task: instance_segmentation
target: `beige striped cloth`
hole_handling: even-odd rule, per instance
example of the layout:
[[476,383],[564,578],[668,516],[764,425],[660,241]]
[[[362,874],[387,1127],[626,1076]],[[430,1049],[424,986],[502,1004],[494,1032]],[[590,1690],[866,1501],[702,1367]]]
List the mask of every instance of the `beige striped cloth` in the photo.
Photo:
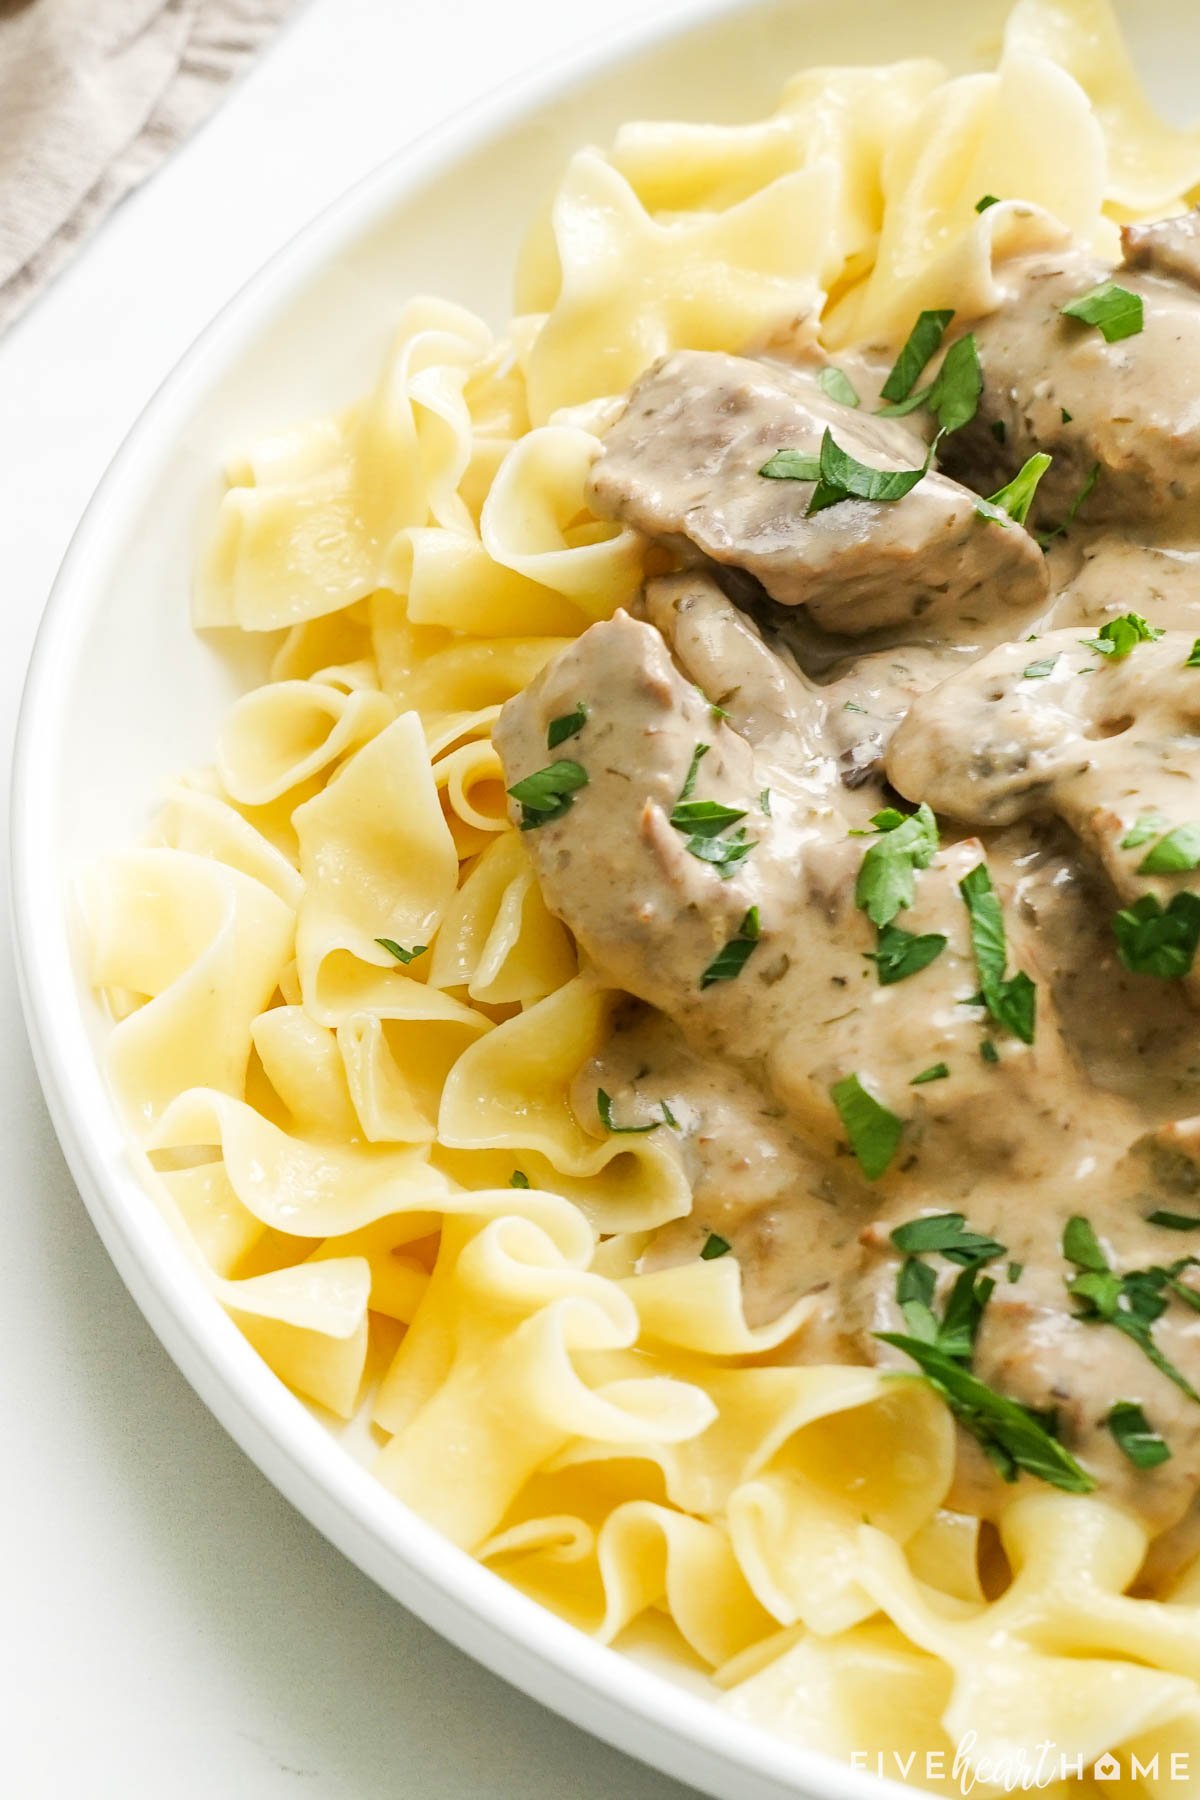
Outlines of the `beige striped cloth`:
[[212,110],[232,76],[256,53],[292,4],[292,0],[0,0],[0,328],[12,321],[73,254],[83,239],[125,194],[144,179]]

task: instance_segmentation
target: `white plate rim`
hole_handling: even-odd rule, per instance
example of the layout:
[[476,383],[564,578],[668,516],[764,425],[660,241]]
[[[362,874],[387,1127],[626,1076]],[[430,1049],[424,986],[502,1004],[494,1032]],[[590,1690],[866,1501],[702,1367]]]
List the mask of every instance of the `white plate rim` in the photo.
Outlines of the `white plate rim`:
[[354,1564],[433,1628],[500,1677],[589,1732],[671,1776],[713,1794],[746,1800],[796,1794],[816,1800],[900,1800],[914,1791],[766,1733],[590,1638],[505,1583],[403,1506],[337,1445],[269,1370],[198,1282],[165,1224],[154,1217],[78,1012],[66,951],[66,923],[45,900],[58,875],[47,806],[76,624],[94,602],[87,571],[101,565],[137,500],[137,468],[170,443],[176,424],[208,382],[210,365],[225,360],[292,288],[450,164],[598,72],[743,6],[746,0],[684,0],[557,55],[493,90],[386,158],[302,227],[218,311],[157,388],[125,436],[79,521],[50,592],[34,644],[18,716],[12,775],[10,882],[19,992],[39,1080],[66,1160],[99,1235],[137,1305],[189,1384],[266,1478]]

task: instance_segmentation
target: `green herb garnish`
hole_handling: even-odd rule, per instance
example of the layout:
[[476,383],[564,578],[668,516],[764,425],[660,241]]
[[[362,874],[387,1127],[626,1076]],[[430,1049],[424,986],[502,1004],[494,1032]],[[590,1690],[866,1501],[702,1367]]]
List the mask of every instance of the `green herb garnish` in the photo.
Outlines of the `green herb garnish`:
[[1186,1215],[1164,1210],[1156,1210],[1145,1216],[1148,1223],[1175,1231],[1188,1231],[1200,1229],[1200,1216]]
[[1100,630],[1096,638],[1079,640],[1082,644],[1113,661],[1125,660],[1139,642],[1155,641],[1164,635],[1163,629],[1154,627],[1141,615],[1131,612],[1107,622]]
[[401,963],[407,965],[426,952],[427,946],[423,945],[415,945],[410,949],[406,949],[392,939],[380,937],[373,940],[387,951]]
[[521,1169],[514,1169],[508,1183],[511,1188],[524,1190],[529,1189],[530,1185],[527,1175]]
[[1131,1401],[1117,1401],[1111,1408],[1106,1421],[1116,1444],[1134,1466],[1142,1470],[1151,1469],[1170,1459],[1171,1450],[1160,1434],[1151,1427],[1141,1406]]
[[841,369],[833,365],[829,365],[821,370],[818,376],[819,385],[826,394],[839,404],[852,408],[859,408],[860,398],[849,379]]
[[1190,871],[1200,866],[1200,823],[1185,823],[1172,829],[1155,843],[1138,865],[1137,872],[1141,874],[1166,874]]
[[976,202],[974,210],[980,214],[999,202],[999,197],[992,194],[985,194]]
[[903,402],[912,391],[925,367],[940,345],[946,329],[954,317],[954,310],[927,310],[921,312],[881,390],[882,398],[891,402]]
[[771,817],[771,791],[769,788],[764,788],[760,793],[759,798],[759,806],[762,813],[766,816]]
[[999,1052],[994,1042],[990,1039],[985,1039],[981,1042],[979,1054],[982,1060],[989,1064],[997,1064],[1000,1059]]
[[761,933],[759,909],[753,905],[747,912],[735,937],[725,944],[701,975],[700,986],[702,990],[715,983],[734,979],[739,975],[759,942]]
[[879,930],[876,950],[865,954],[875,962],[880,985],[892,985],[919,972],[932,963],[945,947],[947,940],[943,934],[913,934],[891,922]]
[[1059,656],[1055,655],[1027,665],[1023,671],[1023,679],[1044,679],[1051,675],[1059,660]]
[[727,1240],[715,1233],[710,1232],[700,1252],[701,1260],[714,1260],[727,1254],[731,1249],[731,1244]]
[[1018,1261],[1010,1261],[1007,1266],[1007,1279],[1010,1284],[1016,1284],[1019,1280],[1023,1272],[1024,1264]]
[[981,998],[991,1016],[1026,1044],[1034,1042],[1036,1017],[1036,987],[1023,971],[1007,978],[1004,973],[1007,957],[1006,937],[1002,911],[985,864],[980,863],[960,881],[959,888],[969,913],[972,945],[980,980]]
[[643,1134],[656,1130],[661,1122],[656,1120],[644,1125],[619,1125],[614,1121],[610,1096],[602,1089],[597,1090],[597,1109],[602,1123],[610,1133],[624,1135],[636,1135]]
[[890,1231],[892,1245],[908,1254],[937,1253],[964,1267],[976,1266],[1003,1254],[1006,1247],[993,1238],[967,1228],[963,1213],[952,1212],[944,1214],[926,1215],[908,1222]]
[[574,794],[589,783],[587,772],[579,763],[568,760],[560,760],[522,779],[507,790],[509,795],[520,803],[522,814],[519,828],[527,830],[535,829],[564,815],[572,807]]
[[705,743],[697,743],[693,752],[688,771],[679,795],[679,803],[687,801],[691,796],[694,790],[700,763],[712,747]]
[[1022,1470],[1056,1487],[1074,1493],[1092,1492],[1096,1483],[1031,1411],[986,1385],[942,1349],[912,1336],[882,1332],[873,1335],[909,1356],[950,1407],[958,1420],[983,1446],[1006,1480],[1014,1480]]
[[552,750],[582,730],[589,717],[589,708],[581,700],[572,711],[551,721],[547,733],[547,746]]
[[908,1085],[921,1085],[947,1078],[951,1072],[945,1062],[939,1062],[927,1068],[911,1079]]
[[872,816],[872,824],[881,836],[866,850],[856,881],[855,902],[878,928],[886,927],[902,910],[911,906],[915,893],[915,871],[928,867],[937,851],[939,843],[936,821],[927,804],[922,803],[912,815],[905,815],[893,808],[886,808]]
[[1136,848],[1147,842],[1168,826],[1169,822],[1165,816],[1155,811],[1151,811],[1140,814],[1121,840],[1120,847],[1124,849]]
[[1200,1404],[1200,1395],[1176,1366],[1166,1357],[1153,1337],[1153,1326],[1169,1304],[1162,1290],[1167,1286],[1186,1299],[1188,1304],[1200,1308],[1200,1297],[1178,1283],[1178,1272],[1196,1259],[1186,1258],[1168,1268],[1133,1271],[1122,1276],[1113,1271],[1089,1221],[1078,1214],[1070,1219],[1063,1233],[1062,1255],[1081,1272],[1065,1279],[1069,1294],[1081,1308],[1077,1316],[1086,1322],[1110,1324],[1137,1344],[1150,1361],[1191,1399]]
[[1012,479],[994,494],[986,498],[975,498],[975,511],[987,519],[1007,527],[1011,523],[1024,525],[1028,517],[1039,483],[1052,461],[1050,454],[1039,452],[1030,456]]
[[1108,280],[1066,304],[1060,309],[1064,315],[1099,329],[1106,342],[1112,343],[1140,333],[1144,327],[1144,308],[1141,296]]
[[867,1179],[875,1180],[884,1173],[894,1157],[903,1129],[903,1121],[887,1109],[864,1088],[857,1074],[851,1074],[832,1085],[830,1093],[854,1155]]
[[1188,667],[1200,667],[1200,637],[1194,641],[1192,649],[1183,666]]
[[[1038,536],[1038,542],[1041,548],[1046,549],[1056,539],[1065,533],[1074,522],[1084,504],[1096,486],[1102,467],[1098,461],[1092,466],[1071,503],[1062,521],[1056,526]],[[1064,423],[1069,421],[1071,415],[1064,411]]]
[[1112,922],[1119,957],[1123,965],[1132,972],[1169,980],[1182,978],[1190,974],[1200,936],[1200,896],[1185,890],[1175,894],[1165,910],[1154,895],[1144,895],[1132,905],[1117,912]]
[[1007,429],[1005,421],[1001,419],[997,419],[991,422],[990,430],[997,442],[1003,445],[1007,440]]

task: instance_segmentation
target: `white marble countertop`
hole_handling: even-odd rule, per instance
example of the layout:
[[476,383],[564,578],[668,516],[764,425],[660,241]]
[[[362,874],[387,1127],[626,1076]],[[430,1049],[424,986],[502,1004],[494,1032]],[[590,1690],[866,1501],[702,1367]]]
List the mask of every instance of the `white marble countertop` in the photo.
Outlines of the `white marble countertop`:
[[[103,1253],[63,1164],[38,1092],[18,1008],[7,929],[0,936],[0,1121],[5,1277],[0,1315],[0,1441],[3,1445],[0,1682],[0,1793],[15,1800],[295,1800],[518,1800],[686,1800],[685,1790],[589,1739],[470,1663],[376,1589],[287,1506],[206,1413],[141,1319]],[[645,9],[645,0],[608,0],[602,16],[570,0],[309,0],[199,136],[103,227],[70,270],[0,342],[0,716],[8,749],[29,648],[48,589],[73,528],[112,454],[149,395],[211,315],[272,251],[362,172],[451,111],[541,58]]]

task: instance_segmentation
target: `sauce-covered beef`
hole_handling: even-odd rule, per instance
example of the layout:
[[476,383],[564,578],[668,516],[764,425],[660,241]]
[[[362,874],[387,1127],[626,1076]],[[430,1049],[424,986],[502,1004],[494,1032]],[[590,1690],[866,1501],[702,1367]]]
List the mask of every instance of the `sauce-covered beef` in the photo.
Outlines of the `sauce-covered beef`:
[[1158,275],[1175,278],[1200,289],[1200,207],[1180,216],[1153,222],[1127,224],[1122,228],[1121,237],[1124,262],[1128,268],[1146,270]]
[[916,622],[945,636],[961,630],[1007,635],[1046,599],[1047,579],[1041,554],[1023,529],[988,530],[969,492],[933,470],[899,501],[852,499],[810,513],[815,481],[766,478],[760,471],[780,448],[816,456],[827,429],[841,448],[872,469],[895,471],[920,467],[928,454],[924,441],[899,421],[874,417],[828,398],[812,376],[719,353],[684,351],[661,360],[636,384],[593,469],[588,502],[601,517],[623,520],[674,547],[753,577],[773,600],[787,607],[803,606],[822,629],[852,636]]
[[[1090,520],[1144,521],[1176,513],[1200,496],[1200,291],[1164,272],[1149,245],[1137,268],[1115,270],[1077,249],[1010,260],[995,271],[1005,297],[998,310],[972,324],[984,379],[982,401],[972,422],[946,440],[942,461],[949,472],[984,493],[997,489],[1036,451],[1054,457],[1038,491],[1036,517],[1046,525],[1061,522],[1087,487],[1082,516]],[[1100,327],[1064,313],[1063,308],[1112,281],[1142,302],[1143,328],[1109,342]]]

